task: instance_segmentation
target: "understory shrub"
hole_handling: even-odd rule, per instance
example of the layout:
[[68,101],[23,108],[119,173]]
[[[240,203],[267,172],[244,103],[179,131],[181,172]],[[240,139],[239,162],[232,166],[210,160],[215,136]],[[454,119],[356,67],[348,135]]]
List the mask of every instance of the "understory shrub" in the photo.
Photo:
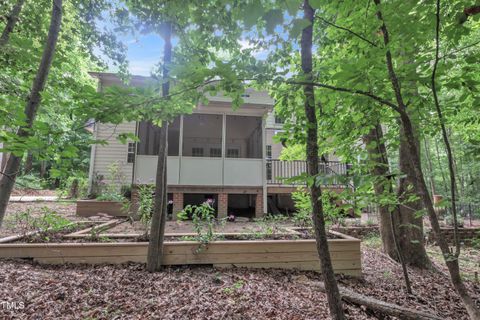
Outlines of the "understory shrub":
[[299,188],[299,189],[291,194],[291,195],[297,210],[294,214],[292,219],[295,225],[301,227],[310,227],[313,225],[312,214],[312,208],[310,198],[310,194],[303,189]]
[[126,186],[126,179],[122,172],[119,163],[114,163],[109,166],[108,173],[107,182],[103,180],[98,181],[100,192],[96,199],[100,201],[124,201],[125,199],[124,195],[122,192],[122,186]]
[[79,198],[86,198],[88,193],[88,178],[84,175],[73,175],[62,181],[61,186],[59,192],[59,196],[66,197],[74,199]]
[[25,174],[27,175],[22,175],[17,177],[15,182],[15,188],[20,190],[29,189],[47,189],[48,185],[48,183],[46,180],[42,179],[36,175],[32,174]]
[[138,189],[138,215],[141,222],[144,226],[146,234],[148,232],[153,212],[154,206],[154,198],[153,194],[155,190],[155,186],[151,185],[141,185]]
[[204,245],[219,238],[220,237],[214,234],[214,229],[217,224],[225,223],[224,219],[217,221],[215,218],[215,210],[213,206],[214,201],[213,199],[209,199],[200,205],[187,205],[182,211],[177,214],[178,219],[183,221],[188,220],[190,216],[192,219],[193,227],[196,235],[194,240],[198,241],[202,243],[202,246],[198,249],[201,250]]
[[40,209],[42,214],[38,215],[32,214],[31,209],[13,214],[14,215],[9,215],[5,221],[5,225],[19,228],[25,232],[37,230],[45,231],[48,230],[52,232],[57,232],[64,229],[68,226],[72,228],[76,225],[75,224],[61,215],[57,212],[52,210],[47,207],[44,207]]
[[[348,214],[347,206],[343,206],[339,195],[329,190],[323,190],[321,198],[326,225],[341,224]],[[296,226],[305,227],[309,227],[313,226],[312,213],[311,197],[309,192],[302,188],[300,188],[291,195],[297,210],[294,214],[292,218]]]

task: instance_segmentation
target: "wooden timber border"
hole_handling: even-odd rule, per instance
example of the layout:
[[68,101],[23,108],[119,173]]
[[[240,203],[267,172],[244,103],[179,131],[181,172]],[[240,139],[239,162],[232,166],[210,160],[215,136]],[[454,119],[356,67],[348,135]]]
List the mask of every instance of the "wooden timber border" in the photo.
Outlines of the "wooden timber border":
[[[200,248],[200,243],[193,241],[181,241],[165,242],[165,251],[163,259],[165,265],[176,265],[203,264],[221,268],[238,267],[295,269],[320,271],[320,267],[315,240],[252,240],[214,241]],[[0,244],[0,258],[15,258],[32,259],[37,262],[47,264],[62,264],[66,263],[83,264],[116,264],[130,262],[146,263],[148,242],[112,242],[110,243],[78,243]],[[331,232],[340,238],[328,240],[333,266],[336,273],[357,276],[361,276],[361,263],[360,240],[335,232]]]
[[129,214],[123,210],[123,203],[119,201],[108,201],[86,200],[77,200],[76,205],[76,216],[87,217],[98,215],[101,214],[106,214],[110,216],[117,217],[125,217]]

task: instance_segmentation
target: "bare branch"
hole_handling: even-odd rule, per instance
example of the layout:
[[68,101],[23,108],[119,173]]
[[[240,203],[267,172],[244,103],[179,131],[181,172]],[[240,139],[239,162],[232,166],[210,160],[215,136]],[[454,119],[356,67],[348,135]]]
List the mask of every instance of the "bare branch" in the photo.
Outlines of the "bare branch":
[[366,42],[375,47],[379,47],[374,42],[359,34],[345,27],[337,25],[329,21],[318,15],[315,15],[315,18],[319,19],[321,21],[326,24],[341,30],[343,30]]

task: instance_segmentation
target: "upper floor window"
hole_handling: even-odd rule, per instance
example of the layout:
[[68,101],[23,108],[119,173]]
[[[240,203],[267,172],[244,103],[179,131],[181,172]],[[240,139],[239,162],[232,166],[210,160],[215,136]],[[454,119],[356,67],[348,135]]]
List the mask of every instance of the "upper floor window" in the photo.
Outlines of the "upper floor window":
[[127,146],[127,163],[133,163],[135,158],[135,143],[133,142],[129,142]]

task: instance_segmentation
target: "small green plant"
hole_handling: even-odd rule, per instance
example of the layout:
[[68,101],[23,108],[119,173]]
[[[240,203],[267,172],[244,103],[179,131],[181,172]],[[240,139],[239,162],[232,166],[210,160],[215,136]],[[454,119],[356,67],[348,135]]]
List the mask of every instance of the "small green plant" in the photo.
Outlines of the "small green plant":
[[17,213],[8,217],[5,221],[5,226],[10,227],[14,227],[22,231],[20,232],[25,235],[29,232],[36,231],[40,231],[40,234],[31,237],[40,237],[45,241],[49,240],[48,234],[52,234],[56,232],[67,230],[71,230],[75,228],[76,224],[65,218],[56,212],[46,207],[42,207],[40,214],[32,214],[32,211],[29,209],[25,211]]
[[36,225],[36,229],[45,230],[49,230],[53,232],[59,231],[64,229],[68,226],[70,227],[75,225],[71,221],[65,218],[56,212],[51,210],[46,207],[41,208],[42,213],[40,217],[34,219]]
[[149,229],[149,228],[154,207],[154,202],[153,193],[156,188],[152,185],[141,185],[138,190],[138,213],[140,221],[143,225],[146,233]]
[[108,178],[107,176],[108,183],[104,182],[103,180],[99,182],[101,185],[101,194],[96,197],[97,201],[123,201],[125,198],[121,191],[122,188],[125,184],[126,179],[122,172],[119,163],[114,163],[109,166],[108,171]]
[[239,290],[242,289],[245,284],[245,281],[241,280],[239,280],[232,284],[232,286],[226,287],[223,290],[223,292],[229,295],[230,295]]
[[310,197],[309,193],[303,188],[299,188],[299,189],[291,194],[294,203],[297,210],[293,216],[292,220],[296,226],[303,227],[313,227],[312,213],[312,209]]
[[25,174],[27,175],[22,175],[17,177],[16,179],[16,183],[15,188],[20,189],[43,189],[47,188],[47,182],[36,175],[32,174]]
[[94,226],[90,229],[89,233],[89,237],[88,235],[89,240],[94,241],[98,241],[100,240],[100,236],[99,235],[101,231],[100,229],[95,226]]
[[382,244],[381,239],[377,233],[372,232],[372,233],[367,234],[363,239],[363,243],[368,247],[377,248],[381,248]]
[[[187,205],[182,211],[177,214],[178,220],[187,220],[190,216],[192,219],[194,231],[196,232],[195,240],[200,242],[202,244],[197,251],[198,252],[204,248],[208,243],[217,239],[219,237],[214,233],[214,229],[217,223],[215,216],[215,211],[213,207],[214,199],[209,199],[200,205]],[[220,223],[225,222],[223,219]]]
[[260,231],[256,230],[252,231],[254,238],[259,239],[271,237],[275,237],[276,234],[284,232],[284,230],[281,225],[283,223],[287,221],[288,217],[281,215],[266,215],[266,216],[256,220],[256,224],[260,227]]
[[62,197],[66,197],[71,199],[82,198],[86,198],[88,191],[88,178],[81,174],[77,175],[73,175],[62,181],[60,187],[57,192],[58,196]]

